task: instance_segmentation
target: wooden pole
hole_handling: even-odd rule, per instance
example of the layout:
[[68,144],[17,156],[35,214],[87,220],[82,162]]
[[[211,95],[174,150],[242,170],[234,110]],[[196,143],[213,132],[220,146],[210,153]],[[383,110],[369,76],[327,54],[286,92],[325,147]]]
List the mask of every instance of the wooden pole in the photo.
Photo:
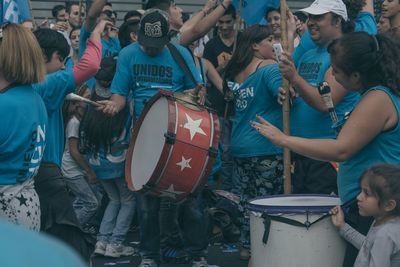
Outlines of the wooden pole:
[[238,3],[238,5],[236,13],[236,22],[235,33],[234,40],[233,53],[235,52],[237,44],[237,39],[238,35],[241,25],[241,9],[243,4],[243,0],[239,0]]
[[[286,79],[283,79],[282,86],[286,93],[286,98],[283,104],[282,110],[283,114],[283,130],[285,134],[290,135],[290,94],[289,90],[290,84]],[[281,43],[285,52],[288,48],[287,11],[288,11],[286,0],[280,0],[281,24]],[[289,149],[285,148],[284,151],[284,176],[283,174],[284,182],[284,194],[291,194],[292,190],[291,181],[291,158]]]

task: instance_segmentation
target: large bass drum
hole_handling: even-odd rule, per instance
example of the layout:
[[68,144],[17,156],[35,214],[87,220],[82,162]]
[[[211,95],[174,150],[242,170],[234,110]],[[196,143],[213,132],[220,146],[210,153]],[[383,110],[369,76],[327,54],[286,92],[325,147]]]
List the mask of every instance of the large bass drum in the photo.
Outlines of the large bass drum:
[[150,99],[135,126],[129,148],[125,168],[125,175],[129,188],[134,191],[148,192],[159,197],[169,197],[177,201],[182,201],[190,194],[196,194],[202,189],[206,182],[217,155],[220,128],[218,118],[215,113],[190,101],[182,100],[171,92],[160,90],[155,96]]

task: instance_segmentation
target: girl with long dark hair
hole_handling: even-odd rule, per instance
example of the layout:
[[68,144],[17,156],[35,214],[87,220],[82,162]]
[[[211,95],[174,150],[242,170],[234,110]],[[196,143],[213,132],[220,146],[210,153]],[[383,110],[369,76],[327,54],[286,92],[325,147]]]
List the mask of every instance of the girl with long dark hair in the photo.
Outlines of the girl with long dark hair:
[[245,259],[249,259],[249,249],[250,245],[249,236],[249,222],[245,215],[245,206],[248,200],[259,196],[277,194],[282,193],[282,177],[283,173],[282,150],[267,140],[260,137],[255,130],[251,128],[249,121],[254,118],[257,114],[280,125],[282,120],[281,108],[276,100],[282,81],[278,66],[274,60],[274,55],[272,46],[274,39],[271,31],[267,26],[255,25],[246,29],[239,37],[236,49],[226,69],[226,83],[234,96],[235,113],[231,138],[231,149],[234,160],[233,179],[234,183],[234,192],[240,196],[240,208],[241,214],[240,221],[242,225],[240,242],[242,246],[241,257]]
[[[112,117],[108,116],[91,105],[82,120],[80,130],[80,136],[83,150],[87,155],[91,166],[108,196],[109,200],[101,222],[94,253],[111,257],[117,258],[121,256],[128,256],[134,254],[134,248],[123,245],[133,217],[135,209],[135,194],[128,189],[124,176],[125,159],[130,137],[132,119],[130,107],[127,105],[119,113]],[[116,60],[112,57],[107,57],[102,60],[100,71],[96,75],[96,84],[92,94],[92,100],[95,101],[107,100],[112,96],[109,87],[114,76],[116,65]]]

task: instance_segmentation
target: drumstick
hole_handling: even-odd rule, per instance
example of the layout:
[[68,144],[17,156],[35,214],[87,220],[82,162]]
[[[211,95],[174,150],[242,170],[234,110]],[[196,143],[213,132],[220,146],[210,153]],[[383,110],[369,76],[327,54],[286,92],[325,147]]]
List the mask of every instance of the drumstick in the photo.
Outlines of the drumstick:
[[81,101],[98,107],[104,106],[101,104],[96,102],[75,94],[73,93],[69,93],[65,98],[65,100],[76,101]]

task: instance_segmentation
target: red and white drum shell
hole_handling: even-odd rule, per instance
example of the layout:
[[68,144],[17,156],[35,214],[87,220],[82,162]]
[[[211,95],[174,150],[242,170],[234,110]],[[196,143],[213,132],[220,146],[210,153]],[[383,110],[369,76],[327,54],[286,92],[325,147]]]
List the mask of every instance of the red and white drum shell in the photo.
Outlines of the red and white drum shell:
[[220,127],[218,117],[215,113],[205,108],[200,108],[189,105],[177,100],[172,92],[160,90],[155,96],[150,99],[135,126],[128,151],[125,169],[125,175],[129,188],[134,191],[148,192],[153,195],[161,197],[169,197],[179,202],[184,200],[188,195],[198,193],[204,186],[209,176],[217,155]]

